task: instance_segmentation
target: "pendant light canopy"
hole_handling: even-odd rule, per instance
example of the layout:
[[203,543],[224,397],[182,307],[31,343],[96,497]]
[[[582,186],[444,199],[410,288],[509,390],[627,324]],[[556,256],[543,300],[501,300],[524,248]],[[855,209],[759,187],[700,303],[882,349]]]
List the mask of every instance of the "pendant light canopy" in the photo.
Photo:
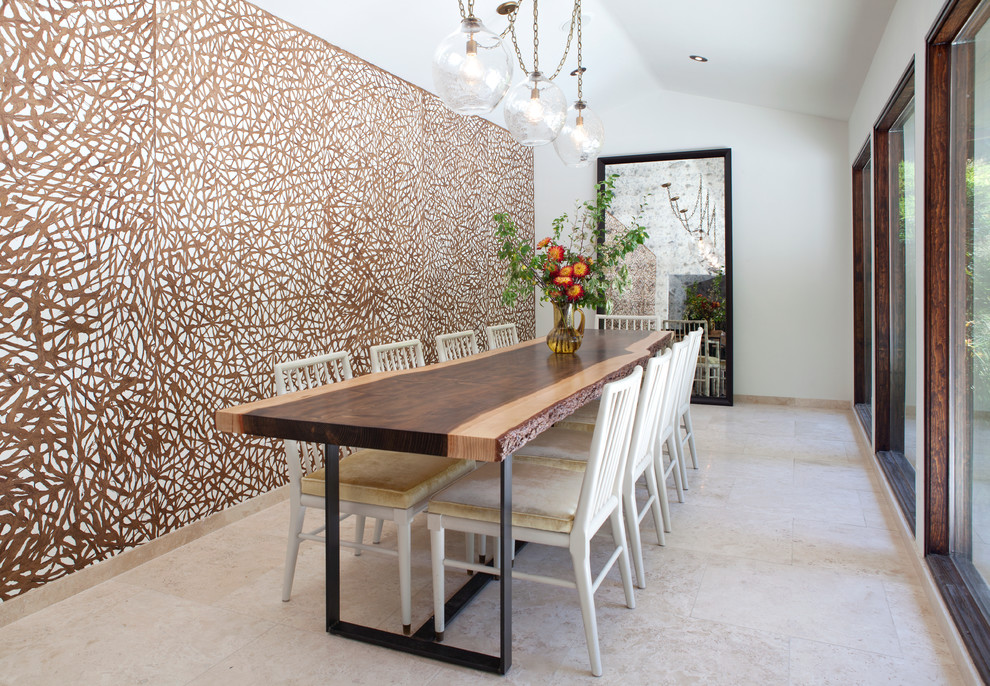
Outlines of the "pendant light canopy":
[[485,114],[493,110],[503,97],[511,82],[512,68],[510,57],[498,35],[488,30],[476,17],[470,15],[463,19],[458,29],[443,40],[436,50],[433,61],[434,84],[443,102],[453,111],[467,115]]

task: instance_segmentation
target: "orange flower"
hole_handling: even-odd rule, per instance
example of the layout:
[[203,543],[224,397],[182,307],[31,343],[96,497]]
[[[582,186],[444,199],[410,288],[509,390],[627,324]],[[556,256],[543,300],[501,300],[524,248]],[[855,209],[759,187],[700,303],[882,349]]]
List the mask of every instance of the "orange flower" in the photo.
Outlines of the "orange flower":
[[547,291],[547,296],[551,298],[557,298],[561,297],[562,293],[561,291],[557,290],[550,290],[552,291]]
[[547,237],[543,239],[537,244],[537,248],[541,249],[549,245],[550,243],[550,239],[551,238]]
[[548,248],[547,253],[548,257],[552,260],[556,262],[560,262],[564,260],[565,255],[565,251],[563,247],[558,245],[553,245]]
[[568,287],[573,284],[573,278],[566,276],[557,276],[553,281],[555,285],[561,286]]
[[590,268],[585,262],[581,261],[574,264],[572,268],[573,275],[578,278],[581,278],[585,276],[590,272]]
[[564,266],[560,268],[559,275],[566,277],[570,277],[574,275],[574,270],[572,266]]
[[575,301],[584,295],[584,291],[583,287],[579,284],[574,284],[567,288],[567,296],[570,301]]

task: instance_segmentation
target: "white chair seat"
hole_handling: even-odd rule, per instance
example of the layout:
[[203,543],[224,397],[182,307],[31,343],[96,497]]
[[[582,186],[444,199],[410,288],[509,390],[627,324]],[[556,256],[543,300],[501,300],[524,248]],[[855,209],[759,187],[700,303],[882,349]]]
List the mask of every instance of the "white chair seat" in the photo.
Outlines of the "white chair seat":
[[[471,471],[474,465],[467,461],[429,455],[366,449],[356,452],[340,460],[340,500],[401,509],[408,509],[427,498],[431,494]],[[309,495],[325,497],[325,469],[320,469],[302,478],[302,492]]]
[[547,430],[516,451],[513,458],[517,464],[536,464],[574,471],[583,472],[586,467],[592,444],[594,423],[592,423],[589,430],[565,428],[558,425]]
[[[584,473],[525,463],[514,463],[512,479],[512,526],[566,533],[571,531],[584,477]],[[500,466],[489,462],[433,496],[428,505],[428,513],[496,523],[500,520]]]

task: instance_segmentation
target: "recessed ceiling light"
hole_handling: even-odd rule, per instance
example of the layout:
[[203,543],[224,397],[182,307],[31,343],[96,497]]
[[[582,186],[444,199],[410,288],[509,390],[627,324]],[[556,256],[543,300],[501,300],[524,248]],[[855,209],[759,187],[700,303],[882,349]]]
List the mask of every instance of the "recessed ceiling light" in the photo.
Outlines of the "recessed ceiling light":
[[689,58],[694,61],[705,63],[703,62],[708,62],[708,58],[698,55],[690,55]]

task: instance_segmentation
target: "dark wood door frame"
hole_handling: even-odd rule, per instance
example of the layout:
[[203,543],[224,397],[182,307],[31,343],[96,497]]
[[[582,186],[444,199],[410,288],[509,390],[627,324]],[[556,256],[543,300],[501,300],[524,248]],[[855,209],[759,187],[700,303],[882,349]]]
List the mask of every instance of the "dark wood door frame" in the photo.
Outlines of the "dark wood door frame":
[[873,169],[874,181],[874,327],[874,366],[875,372],[874,399],[874,449],[903,511],[913,530],[915,522],[914,487],[909,472],[899,464],[905,461],[894,459],[894,451],[903,451],[903,440],[893,437],[891,418],[898,389],[892,387],[893,355],[891,336],[895,322],[892,316],[893,293],[896,286],[891,271],[891,240],[893,231],[891,206],[897,202],[891,196],[897,190],[890,187],[890,163],[892,147],[901,143],[889,132],[914,96],[914,60],[912,59],[877,120],[873,129],[874,151]]
[[[971,157],[969,137],[952,137],[951,117],[968,130],[966,118],[972,116],[972,101],[965,98],[972,75],[966,59],[953,66],[953,42],[981,4],[980,0],[948,0],[926,38],[925,135],[924,287],[925,291],[923,319],[924,337],[924,496],[925,510],[922,531],[926,562],[982,679],[990,684],[990,621],[977,598],[987,590],[981,580],[973,578],[971,562],[953,555],[953,548],[965,547],[965,541],[953,543],[950,505],[953,426],[952,310],[953,284],[951,264],[954,240],[965,240],[961,233],[951,231],[950,216],[966,217],[970,210],[964,186],[951,183],[954,161]],[[962,87],[954,93],[953,83]],[[966,410],[956,406],[957,413]]]
[[853,240],[854,294],[853,313],[854,317],[853,334],[854,356],[854,406],[867,434],[872,441],[872,412],[865,412],[863,408],[870,399],[868,389],[872,388],[872,378],[868,379],[865,366],[866,328],[872,323],[867,321],[864,304],[867,296],[865,283],[866,259],[865,249],[866,241],[864,216],[866,212],[864,193],[865,169],[871,159],[871,140],[867,139],[853,164],[852,175]]

